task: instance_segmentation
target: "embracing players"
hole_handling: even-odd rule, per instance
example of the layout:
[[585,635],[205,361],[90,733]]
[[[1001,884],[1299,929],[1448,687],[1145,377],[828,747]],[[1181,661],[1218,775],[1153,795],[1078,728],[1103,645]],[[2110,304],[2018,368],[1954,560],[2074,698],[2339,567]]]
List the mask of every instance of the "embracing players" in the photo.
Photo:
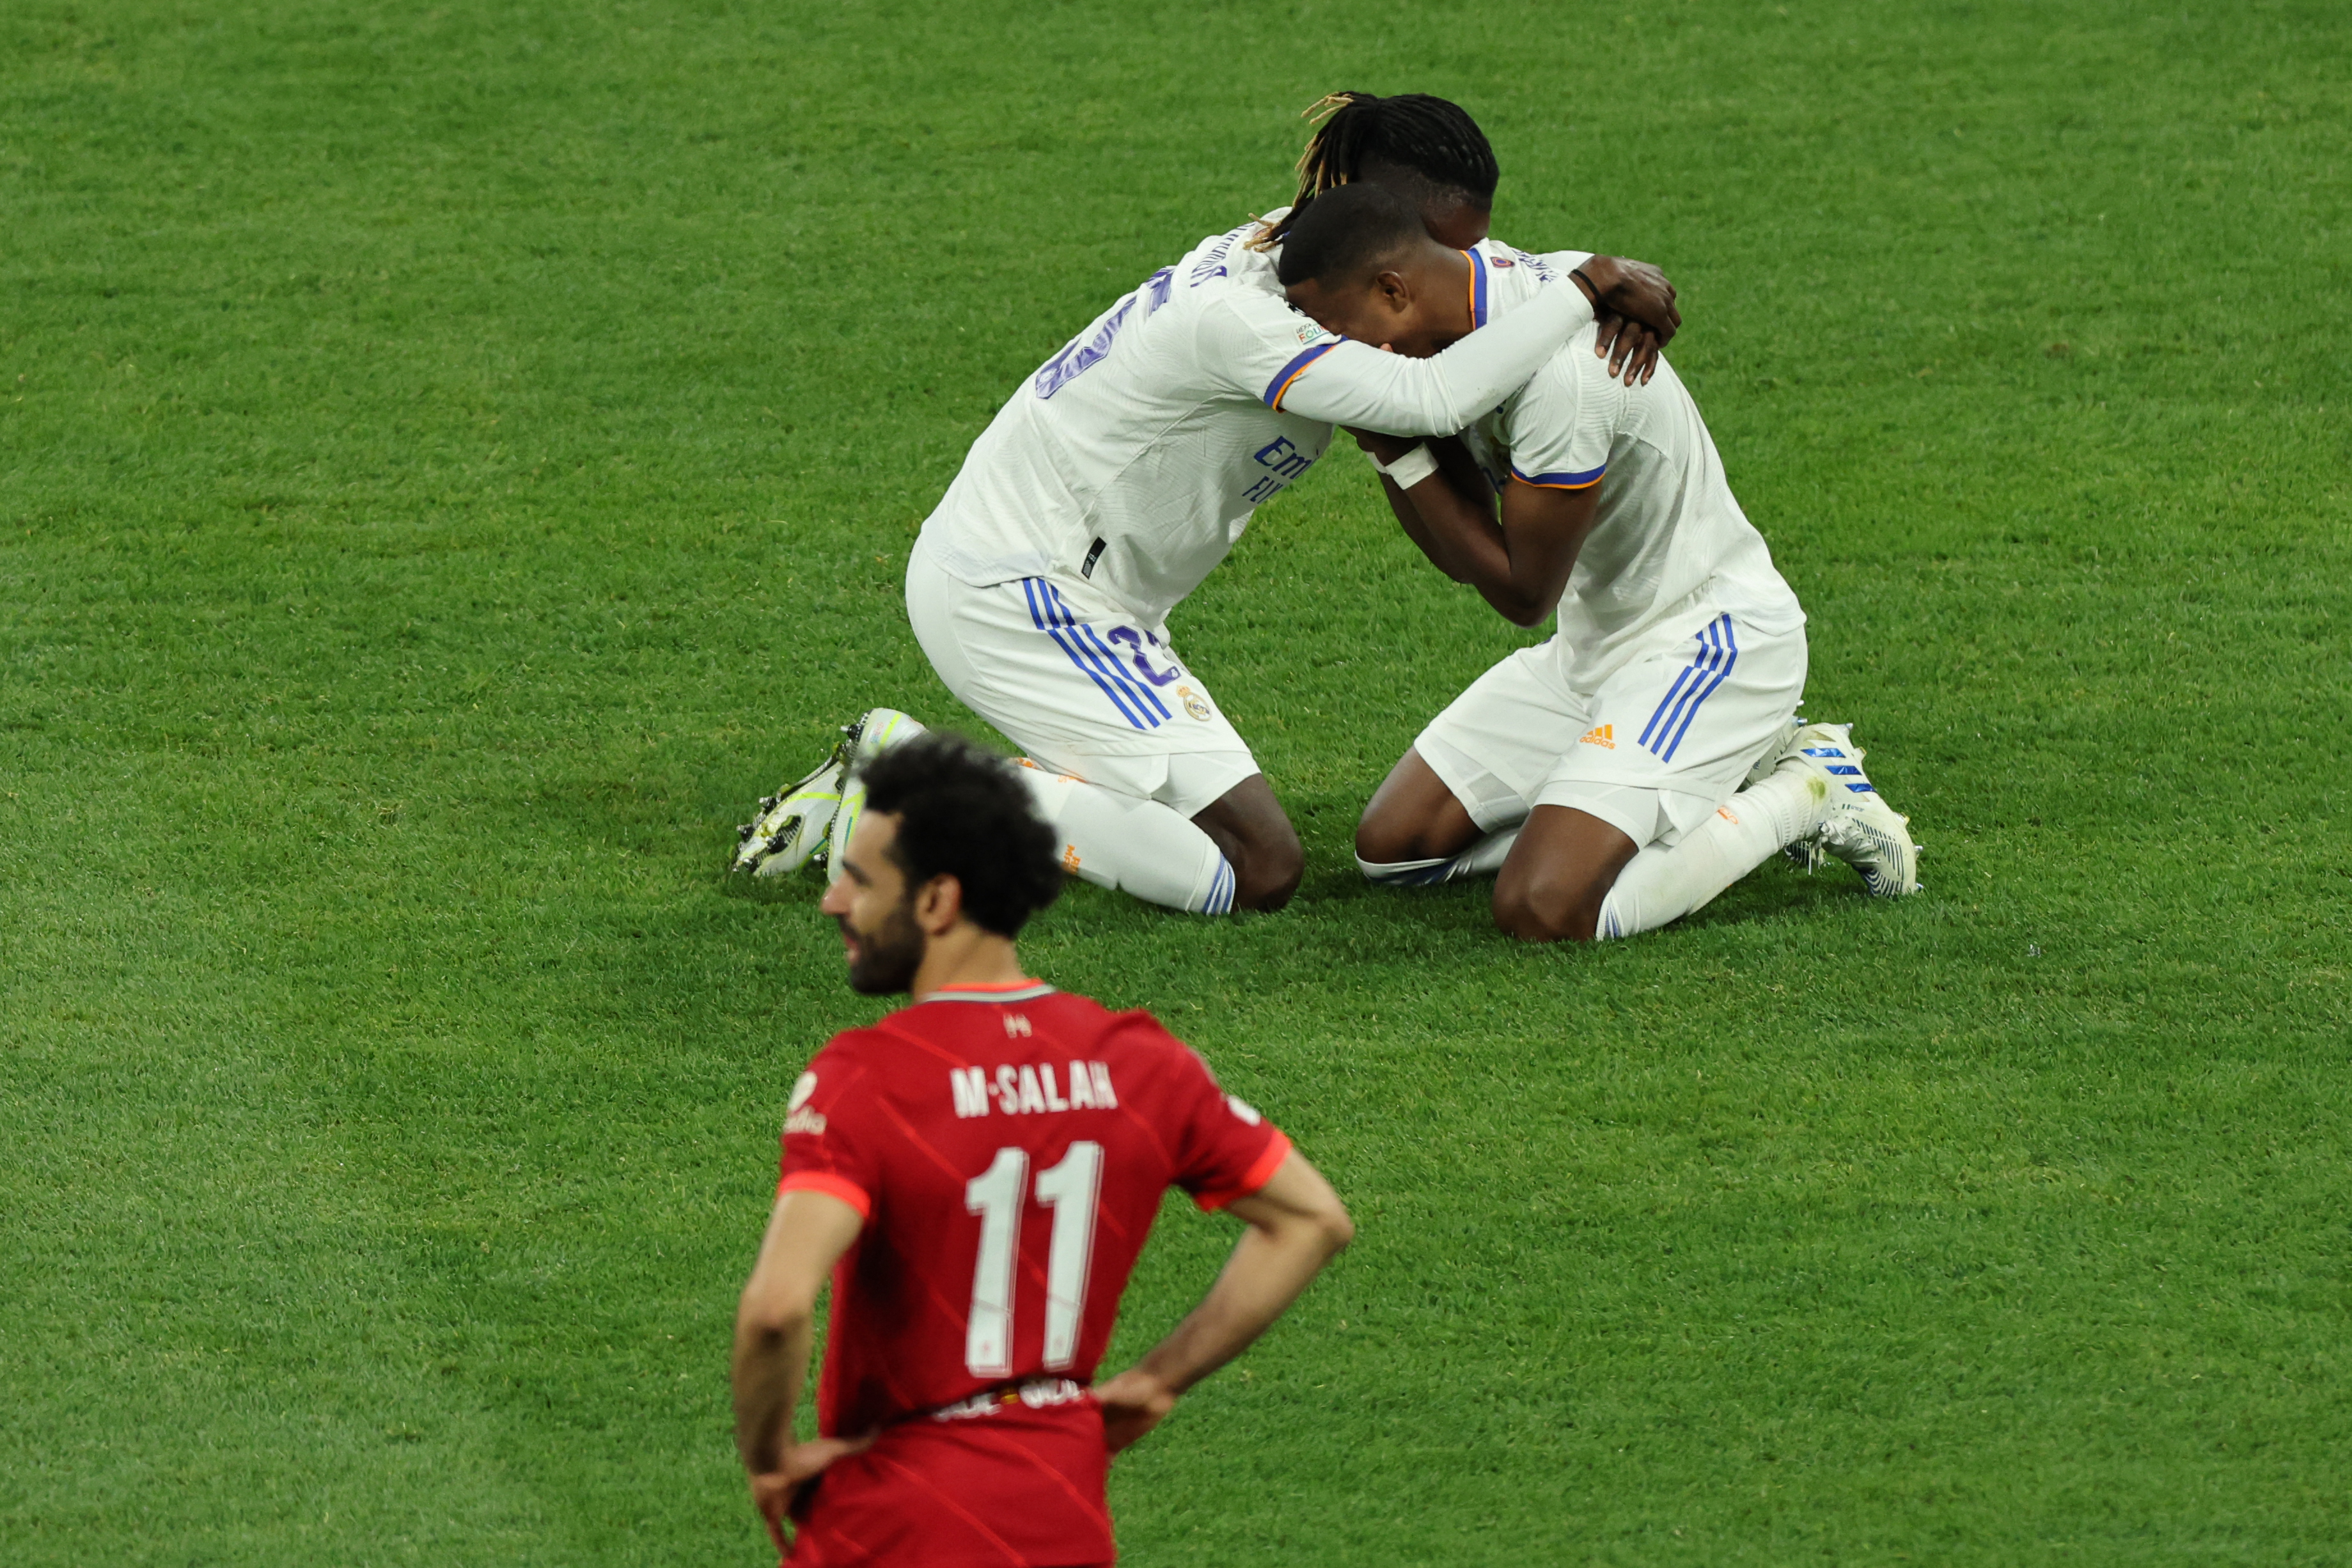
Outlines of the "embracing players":
[[[1297,837],[1252,754],[1203,680],[1172,648],[1166,616],[1224,558],[1259,507],[1320,458],[1337,423],[1410,435],[1448,435],[1494,406],[1577,335],[1612,355],[1609,367],[1636,380],[1678,320],[1664,277],[1640,265],[1595,257],[1578,278],[1531,289],[1503,328],[1468,332],[1435,356],[1415,360],[1336,337],[1285,303],[1271,247],[1292,208],[1211,237],[1122,298],[1027,380],[980,438],[923,531],[907,567],[907,606],[918,639],[948,689],[1024,750],[1038,808],[1059,834],[1062,862],[1075,875],[1169,907],[1203,912],[1280,908],[1296,889],[1304,862]],[[1492,150],[1465,112],[1440,99],[1347,94],[1302,162],[1301,205],[1350,179],[1397,189],[1450,245],[1482,239],[1497,177]],[[887,708],[861,719],[846,752],[770,801],[745,831],[739,864],[770,875],[803,862],[831,828],[836,848],[856,821],[855,763],[921,727]],[[1595,302],[1649,321],[1648,331],[1595,332]]]
[[[733,1373],[739,1447],[759,1510],[791,1563],[1072,1568],[1115,1560],[1104,1482],[1110,1455],[1151,1430],[1182,1393],[1255,1340],[1351,1237],[1350,1219],[1326,1181],[1255,1109],[1222,1092],[1204,1061],[1141,1012],[1116,1014],[1024,974],[1013,940],[1026,918],[1057,893],[1056,841],[1009,764],[960,738],[931,733],[887,750],[865,768],[866,802],[822,907],[841,923],[853,987],[870,995],[911,992],[912,1005],[831,1040],[797,1081],[788,1106],[778,1200],[738,1313]],[[1129,1275],[1170,1185],[1248,1226],[1205,1300],[1136,1366],[1091,1387]],[[814,1440],[798,1440],[793,1422],[812,1349],[816,1298],[829,1275],[834,1288]]]
[[[1778,849],[1834,856],[1856,867],[1872,893],[1894,897],[1916,890],[1912,838],[1864,775],[1843,727],[1795,721],[1808,666],[1803,612],[1735,499],[1696,406],[1668,363],[1637,384],[1607,376],[1576,342],[1456,439],[1427,445],[1362,434],[1398,519],[1431,561],[1520,626],[1559,616],[1553,637],[1496,664],[1427,727],[1370,802],[1358,830],[1359,864],[1374,881],[1412,884],[1498,869],[1493,911],[1502,930],[1528,940],[1617,938],[1660,926],[1700,907]],[[1433,241],[1413,205],[1368,183],[1326,194],[1293,223],[1279,268],[1291,301],[1331,331],[1423,356],[1540,300],[1584,262],[1575,252],[1539,257],[1490,243],[1457,249]]]

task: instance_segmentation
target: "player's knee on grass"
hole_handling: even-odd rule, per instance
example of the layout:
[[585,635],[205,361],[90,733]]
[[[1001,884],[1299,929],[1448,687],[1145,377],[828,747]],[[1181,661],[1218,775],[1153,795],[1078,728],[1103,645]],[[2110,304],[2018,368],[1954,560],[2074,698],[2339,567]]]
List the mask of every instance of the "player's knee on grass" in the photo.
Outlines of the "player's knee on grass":
[[1355,852],[1360,861],[1376,866],[1447,858],[1463,851],[1479,839],[1481,833],[1460,803],[1416,752],[1407,752],[1367,805],[1355,833]]
[[1304,854],[1298,837],[1262,773],[1250,776],[1192,819],[1216,842],[1234,873],[1234,909],[1272,912],[1284,907],[1295,893],[1304,872]]
[[1236,887],[1235,908],[1268,912],[1284,908],[1295,894],[1304,874],[1304,848],[1286,818],[1277,841],[1253,844],[1244,848],[1244,859],[1234,863]]
[[1435,837],[1427,823],[1412,821],[1401,813],[1384,812],[1377,801],[1368,807],[1355,833],[1355,853],[1360,861],[1374,865],[1388,865],[1443,858],[1446,851],[1433,847]]
[[1492,905],[1496,924],[1506,933],[1528,942],[1591,941],[1596,933],[1600,912],[1611,888],[1637,848],[1633,840],[1614,826],[1582,811],[1549,805],[1538,805],[1498,875]]
[[1597,928],[1600,909],[1607,895],[1608,884],[1588,877],[1580,879],[1559,868],[1531,871],[1515,879],[1506,875],[1498,878],[1491,905],[1496,924],[1506,934],[1534,943],[1591,940]]

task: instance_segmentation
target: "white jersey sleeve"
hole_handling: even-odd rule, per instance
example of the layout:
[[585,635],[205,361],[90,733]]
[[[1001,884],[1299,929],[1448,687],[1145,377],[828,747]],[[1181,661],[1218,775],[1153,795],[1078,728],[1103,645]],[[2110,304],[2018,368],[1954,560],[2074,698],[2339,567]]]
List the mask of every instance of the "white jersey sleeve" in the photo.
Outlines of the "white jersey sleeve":
[[1576,352],[1563,352],[1538,372],[1507,406],[1501,430],[1507,446],[1511,476],[1524,483],[1546,488],[1581,489],[1600,483],[1607,471],[1612,447],[1624,419],[1627,389],[1606,371],[1606,362],[1591,353],[1588,342],[1577,342]]
[[1573,282],[1549,286],[1505,321],[1481,327],[1433,358],[1413,359],[1327,333],[1276,296],[1235,292],[1203,313],[1199,329],[1201,361],[1233,393],[1255,397],[1273,411],[1403,437],[1450,436],[1498,405],[1594,319],[1590,302]]

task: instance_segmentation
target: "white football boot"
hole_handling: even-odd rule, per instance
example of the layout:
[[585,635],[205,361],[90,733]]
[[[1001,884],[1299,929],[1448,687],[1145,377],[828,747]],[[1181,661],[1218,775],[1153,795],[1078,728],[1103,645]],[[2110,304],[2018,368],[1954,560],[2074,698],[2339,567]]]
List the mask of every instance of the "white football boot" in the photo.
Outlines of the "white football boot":
[[1830,857],[1844,861],[1861,874],[1869,893],[1880,897],[1903,897],[1920,890],[1916,872],[1918,851],[1907,828],[1907,818],[1892,810],[1861,768],[1864,752],[1850,742],[1850,724],[1812,723],[1796,729],[1778,760],[1802,764],[1823,782],[1829,795],[1821,828],[1788,848],[1787,855],[1811,871]]
[[843,753],[845,770],[837,809],[832,816],[826,859],[830,879],[837,879],[845,848],[865,807],[866,790],[858,772],[866,763],[884,752],[926,732],[926,727],[901,711],[886,708],[874,708],[844,730]]
[[749,869],[760,879],[784,875],[807,863],[824,844],[839,804],[847,743],[838,742],[825,761],[802,779],[760,802],[761,815],[753,822],[739,826],[740,844],[732,869]]

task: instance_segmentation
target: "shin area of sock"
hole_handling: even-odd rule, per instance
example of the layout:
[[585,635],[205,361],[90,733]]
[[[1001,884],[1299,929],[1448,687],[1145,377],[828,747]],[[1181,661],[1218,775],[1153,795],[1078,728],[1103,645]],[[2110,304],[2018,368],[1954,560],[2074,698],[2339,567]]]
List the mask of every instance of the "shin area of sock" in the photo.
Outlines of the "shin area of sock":
[[1362,875],[1372,884],[1385,886],[1426,886],[1445,880],[1452,860],[1441,858],[1385,863],[1369,861],[1359,856],[1356,862]]
[[1192,821],[1160,803],[1127,795],[1031,765],[1022,770],[1040,813],[1062,836],[1064,868],[1083,879],[1167,907],[1192,912],[1226,913],[1232,910],[1236,883],[1234,871],[1213,840]]
[[1596,940],[1621,938],[1656,929],[1698,910],[1782,847],[1769,813],[1754,811],[1743,816],[1735,809],[1749,792],[1745,792],[1670,847],[1652,844],[1625,865],[1603,902],[1596,928]]
[[1454,859],[1448,879],[1489,875],[1499,871],[1517,839],[1520,829],[1515,826],[1489,834]]
[[1517,827],[1487,835],[1458,856],[1387,863],[1370,862],[1358,856],[1357,863],[1362,874],[1375,885],[1422,886],[1442,883],[1465,878],[1493,874],[1501,868],[1518,835]]
[[1780,770],[1734,795],[1718,813],[1729,812],[1740,824],[1756,824],[1769,829],[1775,840],[1765,855],[1791,844],[1819,827],[1826,805],[1817,778],[1810,770],[1785,764]]

